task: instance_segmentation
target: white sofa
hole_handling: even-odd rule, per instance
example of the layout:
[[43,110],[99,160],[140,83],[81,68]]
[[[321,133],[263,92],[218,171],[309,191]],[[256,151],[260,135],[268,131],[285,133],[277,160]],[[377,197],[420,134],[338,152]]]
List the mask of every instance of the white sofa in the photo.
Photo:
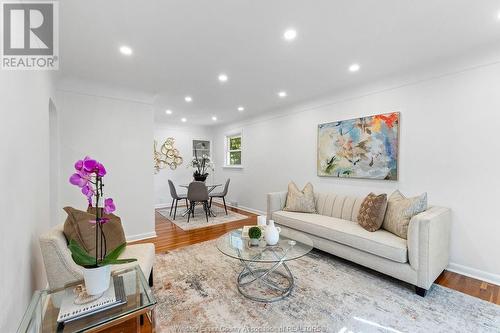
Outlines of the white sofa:
[[272,219],[281,227],[283,235],[293,237],[294,233],[304,232],[313,240],[315,248],[354,262],[415,285],[417,294],[424,296],[435,280],[447,266],[449,261],[449,250],[451,219],[451,211],[447,208],[434,206],[412,218],[409,225],[407,240],[382,229],[375,232],[370,232],[361,227],[357,222],[357,217],[363,198],[339,195],[332,193],[319,193],[315,194],[317,214],[282,211],[286,203],[287,192],[268,193],[267,200],[267,218]]
[[[82,268],[74,262],[69,251],[67,241],[63,232],[63,225],[61,224],[53,228],[39,237],[39,241],[46,271],[49,286],[50,290],[62,287],[69,283],[83,279]],[[149,283],[152,287],[153,272],[152,269],[154,264],[155,254],[155,248],[154,244],[149,243],[145,244],[136,244],[127,246],[119,258],[134,258],[138,260],[127,264],[117,265],[112,265],[112,271],[124,269],[139,265],[146,278],[149,278]]]

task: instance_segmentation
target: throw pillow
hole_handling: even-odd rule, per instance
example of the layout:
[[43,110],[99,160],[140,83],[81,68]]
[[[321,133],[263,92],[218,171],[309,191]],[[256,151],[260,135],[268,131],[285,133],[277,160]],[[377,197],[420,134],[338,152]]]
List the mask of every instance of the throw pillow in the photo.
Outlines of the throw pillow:
[[314,194],[313,187],[311,183],[307,183],[302,191],[300,190],[294,182],[290,182],[288,186],[288,190],[286,204],[284,210],[287,211],[297,212],[312,213],[316,213]]
[[426,210],[427,208],[427,193],[424,193],[419,196],[411,198],[407,198],[397,190],[389,197],[386,213],[383,224],[384,229],[402,238],[407,239],[408,224],[413,216]]
[[387,195],[385,194],[376,195],[373,193],[369,193],[365,198],[361,204],[357,219],[359,224],[365,229],[371,232],[376,231],[381,228],[384,218],[387,206]]
[[[91,255],[94,256],[96,251],[95,240],[95,225],[88,222],[95,219],[95,208],[89,207],[87,212],[70,207],[65,207],[64,210],[68,215],[64,225],[63,231],[67,240],[74,240]],[[108,253],[126,241],[120,218],[113,214],[105,214],[104,217],[109,219],[108,223],[103,224],[103,232],[106,238],[106,253]]]

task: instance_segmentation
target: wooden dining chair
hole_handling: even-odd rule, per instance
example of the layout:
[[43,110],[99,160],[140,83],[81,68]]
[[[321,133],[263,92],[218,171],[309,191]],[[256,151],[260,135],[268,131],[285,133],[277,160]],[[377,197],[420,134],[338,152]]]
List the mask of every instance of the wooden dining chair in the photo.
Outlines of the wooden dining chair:
[[172,216],[172,210],[174,207],[174,212],[173,219],[175,220],[178,202],[180,200],[186,200],[186,206],[188,206],[188,201],[187,196],[188,195],[184,194],[179,195],[176,190],[175,186],[171,180],[168,180],[169,187],[170,189],[170,193],[172,198],[172,202],[170,212],[170,214],[168,215]]
[[228,214],[225,199],[226,194],[227,196],[229,184],[230,183],[230,179],[228,178],[226,181],[224,188],[222,192],[214,193],[210,193],[210,200],[209,207],[211,207],[213,198],[222,198],[226,215]]
[[202,203],[205,213],[207,222],[208,222],[209,208],[209,196],[207,188],[204,182],[195,181],[190,183],[188,188],[187,195],[187,200],[189,201],[188,220],[188,224],[189,222],[191,214],[194,218],[194,212],[196,203]]

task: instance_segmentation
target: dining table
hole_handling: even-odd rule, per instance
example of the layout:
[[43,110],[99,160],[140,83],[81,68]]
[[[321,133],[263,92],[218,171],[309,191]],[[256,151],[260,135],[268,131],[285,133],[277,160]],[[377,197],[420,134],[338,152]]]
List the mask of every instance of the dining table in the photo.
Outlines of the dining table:
[[[205,186],[207,187],[207,191],[209,194],[216,188],[220,186],[222,186],[222,184],[213,183],[209,184],[206,183]],[[209,216],[214,217],[216,217],[216,214],[215,214],[210,205],[209,210]],[[184,218],[187,214],[189,210],[189,207],[187,207],[185,211],[180,215]],[[189,187],[189,184],[181,184],[180,187],[187,188]]]

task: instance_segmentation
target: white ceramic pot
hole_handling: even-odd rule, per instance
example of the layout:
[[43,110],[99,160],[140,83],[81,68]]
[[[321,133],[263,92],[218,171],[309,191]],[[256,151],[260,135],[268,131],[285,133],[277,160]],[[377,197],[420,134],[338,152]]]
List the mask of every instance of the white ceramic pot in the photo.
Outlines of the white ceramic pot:
[[265,240],[268,245],[272,246],[277,244],[279,240],[279,234],[281,230],[280,227],[275,227],[274,222],[274,220],[269,220],[264,235]]
[[110,264],[96,268],[89,268],[91,269],[84,268],[83,271],[85,285],[88,295],[97,295],[101,294],[108,289],[110,285],[111,268]]

